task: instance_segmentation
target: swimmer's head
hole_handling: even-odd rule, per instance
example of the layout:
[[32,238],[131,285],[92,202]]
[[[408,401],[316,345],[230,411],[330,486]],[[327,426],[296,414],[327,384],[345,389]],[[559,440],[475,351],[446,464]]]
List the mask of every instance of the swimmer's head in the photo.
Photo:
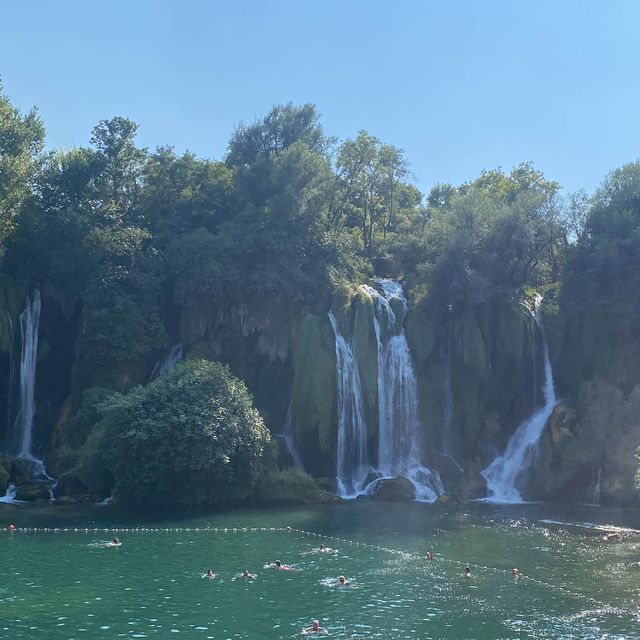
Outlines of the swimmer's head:
[[319,628],[319,620],[313,620],[312,625],[312,626],[314,630],[318,630]]
[[276,567],[280,568],[282,566],[282,562],[278,560],[276,560],[275,563]]
[[325,548],[324,544],[321,543],[319,546],[320,551],[321,550],[324,550]]
[[344,584],[346,580],[344,576],[340,575],[338,579],[341,584]]

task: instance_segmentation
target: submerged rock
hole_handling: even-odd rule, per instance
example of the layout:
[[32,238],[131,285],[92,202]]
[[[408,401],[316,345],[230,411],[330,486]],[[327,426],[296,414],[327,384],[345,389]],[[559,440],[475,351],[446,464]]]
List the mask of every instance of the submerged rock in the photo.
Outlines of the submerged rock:
[[416,497],[415,487],[409,480],[401,476],[389,479],[380,479],[377,491],[371,495],[371,499],[383,501],[413,501]]

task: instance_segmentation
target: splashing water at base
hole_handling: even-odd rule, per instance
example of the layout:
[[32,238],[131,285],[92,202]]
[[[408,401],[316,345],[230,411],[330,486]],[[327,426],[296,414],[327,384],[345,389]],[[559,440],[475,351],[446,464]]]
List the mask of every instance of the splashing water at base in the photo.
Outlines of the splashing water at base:
[[517,484],[531,463],[535,449],[547,423],[557,403],[554,387],[552,369],[549,354],[548,343],[537,312],[541,298],[537,298],[534,317],[542,335],[544,358],[544,405],[537,410],[519,426],[508,442],[505,452],[481,472],[487,483],[488,496],[484,500],[493,502],[514,504],[524,502]]

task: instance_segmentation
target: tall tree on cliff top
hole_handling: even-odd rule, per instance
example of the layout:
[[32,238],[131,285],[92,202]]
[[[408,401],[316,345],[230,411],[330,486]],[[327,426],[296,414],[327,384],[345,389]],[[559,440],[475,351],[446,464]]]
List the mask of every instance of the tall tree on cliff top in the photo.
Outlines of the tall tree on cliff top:
[[330,217],[333,225],[357,227],[360,231],[364,253],[370,261],[376,259],[379,248],[386,240],[389,233],[407,214],[413,213],[420,201],[419,191],[405,182],[408,171],[403,151],[386,144],[362,130],[355,139],[345,141],[340,147],[336,164],[336,188],[330,211]]
[[43,147],[45,134],[43,125],[35,109],[24,115],[12,105],[7,96],[4,95],[2,86],[0,82],[0,255],[3,249],[3,243],[14,227],[14,221],[30,192],[37,166],[37,158]]

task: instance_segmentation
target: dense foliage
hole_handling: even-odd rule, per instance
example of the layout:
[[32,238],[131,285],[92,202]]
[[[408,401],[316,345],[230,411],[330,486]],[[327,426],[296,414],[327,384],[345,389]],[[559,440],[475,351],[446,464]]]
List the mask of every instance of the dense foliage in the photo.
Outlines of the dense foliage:
[[135,388],[125,395],[113,394],[100,404],[101,421],[98,426],[100,441],[90,445],[100,453],[106,467],[115,479],[115,496],[125,502],[140,504],[200,504],[245,497],[251,482],[255,462],[259,459],[270,436],[244,384],[232,375],[223,364],[188,359],[149,384]]

